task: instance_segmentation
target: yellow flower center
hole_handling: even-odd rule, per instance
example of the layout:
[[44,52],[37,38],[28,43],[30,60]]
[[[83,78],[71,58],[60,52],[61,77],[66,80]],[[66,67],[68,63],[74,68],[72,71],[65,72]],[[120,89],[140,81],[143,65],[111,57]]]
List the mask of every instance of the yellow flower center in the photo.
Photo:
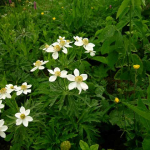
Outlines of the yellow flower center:
[[119,103],[119,99],[116,97],[114,101],[117,103]]
[[61,41],[64,39],[62,37],[58,39]]
[[25,114],[21,114],[20,117],[21,119],[25,119]]
[[41,66],[42,62],[41,64],[41,61],[37,60],[39,61],[36,61],[35,66],[37,67]]
[[22,85],[21,88],[22,90],[26,90],[27,88],[27,86],[26,85]]
[[64,46],[66,42],[63,40],[62,41],[61,39],[60,44],[62,47]]
[[133,65],[134,70],[135,69],[139,69],[140,67],[140,65]]
[[83,77],[81,76],[77,76],[76,78],[75,76],[75,81],[79,83],[83,81]]
[[68,43],[70,43],[70,40],[65,41]]
[[77,37],[76,39],[77,43],[79,41]]
[[60,71],[56,71],[55,74],[56,76],[60,76],[61,74],[61,72]]
[[47,44],[46,43],[45,48],[48,48],[50,46]]
[[56,51],[60,51],[61,49],[59,45],[55,45],[57,46],[54,46],[54,50]]
[[10,89],[14,89],[14,86],[10,86]]
[[2,88],[0,91],[1,94],[5,94],[6,92],[6,88]]
[[54,16],[53,20],[57,19],[55,18]]
[[86,45],[89,43],[88,39],[83,39],[83,44]]

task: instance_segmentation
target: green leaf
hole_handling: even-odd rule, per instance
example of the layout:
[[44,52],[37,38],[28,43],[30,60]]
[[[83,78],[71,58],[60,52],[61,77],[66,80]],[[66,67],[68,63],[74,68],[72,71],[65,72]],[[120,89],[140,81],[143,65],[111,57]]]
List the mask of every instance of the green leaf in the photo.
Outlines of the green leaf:
[[142,0],[142,3],[145,7],[146,3],[145,5],[145,0]]
[[108,63],[108,62],[106,58],[106,57],[101,56],[97,56],[91,59],[95,60],[106,64]]
[[130,2],[130,0],[124,0],[119,8],[117,13],[117,17],[115,18],[118,18],[123,12],[125,8],[127,8]]
[[90,150],[90,149],[87,143],[81,140],[80,139],[80,143],[79,143],[82,150]]
[[145,138],[142,144],[143,150],[149,150],[150,148],[150,138]]
[[138,108],[138,107],[131,105],[128,103],[123,102],[123,104],[125,104],[127,106],[139,115],[148,120],[150,120],[150,113],[148,112],[143,111]]
[[96,145],[92,145],[90,148],[90,150],[98,150],[99,146],[98,144],[94,144]]

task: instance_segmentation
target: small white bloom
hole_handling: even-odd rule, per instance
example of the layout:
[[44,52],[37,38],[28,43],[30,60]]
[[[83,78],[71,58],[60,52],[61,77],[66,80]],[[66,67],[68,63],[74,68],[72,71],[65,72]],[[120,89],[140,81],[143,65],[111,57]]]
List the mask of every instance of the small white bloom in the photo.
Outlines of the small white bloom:
[[70,83],[68,87],[69,90],[71,90],[75,88],[77,88],[79,91],[79,95],[81,93],[82,89],[85,91],[88,89],[88,85],[82,81],[85,81],[87,78],[88,77],[87,74],[83,74],[79,75],[79,70],[77,69],[74,70],[74,75],[69,74],[68,76],[67,74],[67,79],[70,81],[74,81]]
[[77,46],[82,46],[86,49],[84,50],[93,50],[93,47],[96,46],[92,43],[89,43],[89,42],[88,38],[83,38],[85,39],[78,38],[78,39],[74,44]]
[[26,109],[22,106],[20,109],[20,112],[15,114],[15,117],[19,119],[16,120],[16,125],[21,125],[23,122],[23,124],[26,128],[28,126],[28,122],[34,121],[32,120],[34,119],[30,116],[28,116],[30,113],[30,109],[24,110]]
[[0,120],[0,136],[3,138],[7,137],[5,136],[7,135],[3,132],[5,131],[9,128],[5,125],[4,124],[4,120],[2,120],[4,119]]
[[1,109],[4,108],[4,104],[2,104],[2,100],[0,100],[0,111],[1,113]]
[[[77,41],[75,43],[78,42],[78,41],[82,41],[82,37],[76,36],[72,37]],[[77,44],[75,44],[75,45],[76,45]]]
[[91,56],[95,56],[96,51],[92,50],[86,50],[85,53],[90,53]]
[[46,63],[50,61],[44,61],[44,63],[42,59],[41,61],[39,60],[38,60],[34,63],[33,64],[35,67],[29,71],[32,72],[33,72],[38,69],[41,70],[43,70],[45,67],[41,65],[47,64]]
[[64,38],[66,37],[63,37],[59,36],[59,39],[57,39],[58,42],[66,39]]
[[45,44],[45,47],[42,49],[46,51],[50,46],[51,45]]
[[51,76],[50,76],[49,80],[50,82],[54,82],[57,78],[57,77],[66,78],[67,76],[67,71],[63,70],[64,71],[59,71],[61,70],[57,67],[53,70],[55,71],[51,70],[47,70],[53,75]]
[[2,88],[0,91],[0,99],[11,98],[11,96],[7,89],[6,88]]
[[27,83],[25,82],[19,87],[18,86],[16,92],[17,90],[17,95],[19,95],[23,93],[25,94],[30,93],[31,93],[31,89],[28,88],[31,88],[32,85],[27,85]]
[[16,91],[17,87],[16,85],[14,86],[11,84],[7,84],[9,85],[6,85],[7,92],[10,93],[14,91]]

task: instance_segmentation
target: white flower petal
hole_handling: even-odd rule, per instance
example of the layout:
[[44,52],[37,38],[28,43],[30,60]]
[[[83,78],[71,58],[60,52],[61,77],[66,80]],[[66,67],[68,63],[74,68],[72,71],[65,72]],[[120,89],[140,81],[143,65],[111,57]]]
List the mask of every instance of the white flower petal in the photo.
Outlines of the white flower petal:
[[65,78],[67,77],[67,71],[63,70],[62,72],[61,70],[61,73],[60,77]]
[[50,61],[45,61],[41,64],[43,65],[49,62]]
[[80,84],[78,82],[77,84],[77,88],[79,91],[79,95],[81,93],[82,89]]
[[55,74],[53,70],[49,70],[48,68],[48,70],[51,74]]
[[67,79],[70,81],[75,81],[75,76],[70,74],[68,76],[67,74]]
[[0,104],[0,109],[4,108],[4,104]]
[[34,67],[34,68],[29,71],[31,72],[35,72],[33,71],[37,70],[38,67]]
[[22,118],[21,120],[20,118],[16,120],[16,125],[18,125],[22,124]]
[[27,85],[27,82],[25,82],[21,85]]
[[83,81],[85,81],[87,78],[88,77],[87,74],[80,74],[82,75],[79,75],[83,77]]
[[91,56],[95,56],[96,51],[95,53],[95,51],[91,52],[90,53]]
[[57,59],[58,57],[58,52],[54,52],[52,55],[53,59]]
[[89,89],[88,88],[88,85],[86,83],[82,82],[80,84],[82,89],[85,90]]
[[21,95],[23,91],[24,90],[20,90],[19,92],[18,90],[16,94],[18,95]]
[[6,134],[2,131],[0,131],[0,136],[3,138],[7,137],[6,136]]
[[30,116],[26,116],[26,120],[30,121],[29,122],[33,121],[33,118]]
[[31,85],[27,85],[27,88],[31,88],[33,86]]
[[12,98],[11,97],[10,93],[6,93],[6,97],[8,98]]
[[30,109],[27,109],[25,112],[25,114],[26,116],[30,114]]
[[76,41],[74,44],[77,46],[82,46],[83,44],[83,42],[81,41]]
[[0,129],[1,131],[5,131],[9,128],[5,125],[1,127]]
[[25,114],[25,108],[22,106],[21,105],[20,112],[21,114]]
[[73,82],[68,85],[68,89],[71,90],[77,87],[77,83],[75,82]]
[[54,69],[54,72],[59,71],[61,70],[57,67]]
[[40,69],[38,70],[42,70],[46,67],[42,66],[37,67]]
[[77,76],[79,76],[79,70],[77,69],[74,70],[74,75]]
[[53,46],[51,46],[45,51],[48,52],[54,52],[54,50]]
[[63,48],[62,53],[63,51],[66,55],[68,52],[66,48],[65,48]]
[[57,76],[51,76],[49,79],[50,82],[54,82],[57,78]]
[[16,112],[15,117],[20,118],[21,113],[17,113]]
[[23,124],[26,128],[28,125],[28,120],[25,119],[27,118],[23,119]]
[[0,119],[0,127],[2,127],[4,123],[4,122],[3,118],[1,121]]

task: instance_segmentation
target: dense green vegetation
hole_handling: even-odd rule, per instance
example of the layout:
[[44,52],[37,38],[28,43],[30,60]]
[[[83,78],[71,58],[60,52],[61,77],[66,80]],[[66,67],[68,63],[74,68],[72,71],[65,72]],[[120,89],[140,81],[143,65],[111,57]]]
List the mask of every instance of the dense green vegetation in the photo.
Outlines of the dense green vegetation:
[[150,6],[149,2],[144,0],[41,0],[34,1],[16,0],[4,0],[0,2],[0,111],[0,144],[3,150],[9,149],[14,150],[96,150],[105,150],[109,149],[120,150],[150,150],[150,42],[150,24],[149,20]]

